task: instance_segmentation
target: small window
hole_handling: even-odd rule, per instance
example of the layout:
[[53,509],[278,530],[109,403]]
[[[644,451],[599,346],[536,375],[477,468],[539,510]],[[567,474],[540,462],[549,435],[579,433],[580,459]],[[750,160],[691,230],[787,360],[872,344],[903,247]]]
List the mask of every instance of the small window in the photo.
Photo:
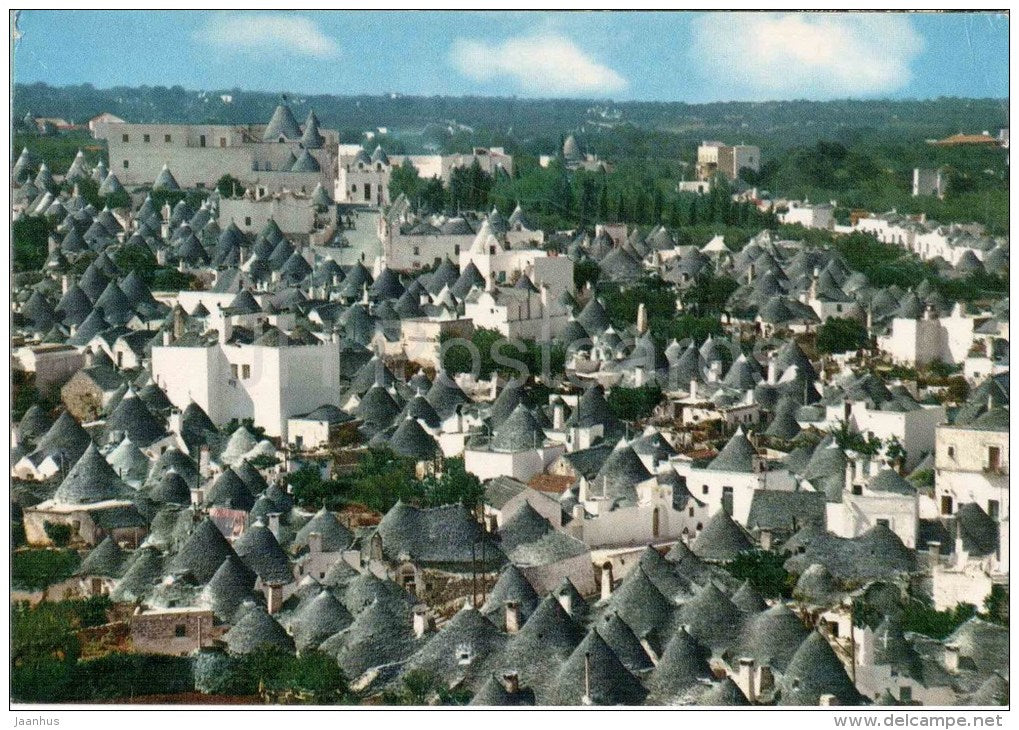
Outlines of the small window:
[[988,506],[987,513],[990,518],[996,520],[999,518],[1000,508],[1000,504],[998,500],[988,500]]
[[953,498],[948,495],[943,495],[941,498],[941,513],[944,515],[951,515],[953,511]]
[[124,161],[123,159],[123,167],[124,169],[128,169],[129,167],[129,161],[125,159]]
[[244,364],[242,367],[242,379],[250,379],[250,365]]
[[129,135],[127,134],[123,134],[122,137],[122,142],[124,143],[128,143],[129,141]]
[[200,135],[199,139],[200,147],[204,148],[205,146],[206,148],[206,136],[204,135]]
[[862,495],[862,485],[854,484],[851,488],[852,494],[857,496]]
[[245,220],[245,224],[246,226],[250,226],[251,224],[251,220],[250,216],[246,216],[244,220]]
[[363,192],[365,201],[370,201],[371,193],[371,183],[365,183]]
[[948,457],[954,459],[955,457],[955,450],[954,446],[948,446],[947,451],[947,453]]
[[692,507],[690,507],[688,512],[690,517],[692,518],[694,515],[694,508]]
[[148,134],[144,134],[143,137],[143,142],[145,143],[149,143],[150,141],[150,135]]
[[413,249],[413,255],[415,256],[419,256],[420,254],[420,249],[418,246],[414,246]]
[[912,688],[908,686],[901,686],[900,689],[900,701],[904,703],[911,703],[913,698],[912,697]]
[[990,446],[988,449],[988,466],[990,470],[995,471],[999,470],[1001,466],[1001,449],[997,446]]
[[703,485],[702,488],[702,494],[707,495],[709,492],[709,486],[707,485]]
[[351,193],[356,193],[357,191],[357,186],[356,184],[352,184],[350,189]]
[[890,520],[886,518],[879,518],[875,520],[877,525],[887,527],[885,528],[890,528]]
[[237,380],[238,374],[238,365],[234,364],[231,364],[231,369],[232,377]]
[[164,143],[168,143],[172,142],[172,138],[170,134],[165,134],[164,137]]
[[221,137],[219,141],[220,141],[220,147],[224,149],[227,145],[227,140],[225,137]]
[[455,243],[454,248],[454,253],[455,255],[459,255],[460,251],[460,245]]
[[186,626],[185,624],[176,624],[174,631],[174,636],[178,638],[186,637],[187,633]]

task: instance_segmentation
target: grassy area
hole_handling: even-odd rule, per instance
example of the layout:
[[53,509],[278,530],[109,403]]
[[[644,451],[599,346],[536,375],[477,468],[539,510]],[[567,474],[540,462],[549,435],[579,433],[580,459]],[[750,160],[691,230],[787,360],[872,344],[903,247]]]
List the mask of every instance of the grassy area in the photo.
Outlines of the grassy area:
[[12,588],[33,591],[42,589],[71,577],[80,564],[79,555],[74,550],[45,549],[27,549],[12,552],[11,578]]
[[50,136],[21,132],[15,133],[12,148],[12,163],[26,146],[39,160],[44,161],[54,174],[63,175],[71,165],[79,149],[83,151],[88,165],[93,167],[100,159],[107,160],[105,141],[93,139],[87,131],[74,130]]

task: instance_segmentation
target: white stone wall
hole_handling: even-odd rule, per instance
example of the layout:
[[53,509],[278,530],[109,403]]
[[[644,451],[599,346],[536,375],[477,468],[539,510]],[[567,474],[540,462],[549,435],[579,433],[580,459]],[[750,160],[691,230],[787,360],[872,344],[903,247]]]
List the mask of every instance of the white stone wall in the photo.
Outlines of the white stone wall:
[[[1009,515],[1009,434],[1005,432],[975,430],[944,425],[937,429],[935,456],[935,493],[940,505],[942,497],[951,496],[953,513],[960,504],[974,502],[990,514],[990,502],[997,501],[1000,520],[1005,521]],[[989,470],[989,447],[997,447],[1000,455],[1000,466],[997,472]]]
[[221,229],[226,229],[232,221],[243,231],[258,234],[272,218],[284,234],[306,235],[315,229],[315,208],[310,198],[305,198],[286,195],[281,197],[271,196],[258,200],[246,198],[231,199],[226,197],[220,201],[218,223]]

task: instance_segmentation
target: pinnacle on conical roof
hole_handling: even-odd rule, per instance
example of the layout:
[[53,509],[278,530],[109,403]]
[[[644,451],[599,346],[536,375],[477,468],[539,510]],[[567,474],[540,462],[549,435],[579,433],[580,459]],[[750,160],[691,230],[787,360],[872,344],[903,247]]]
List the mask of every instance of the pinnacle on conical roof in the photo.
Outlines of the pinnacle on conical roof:
[[99,452],[94,443],[90,443],[82,455],[66,475],[52,497],[56,502],[64,504],[88,504],[117,499],[124,499],[133,493],[131,489],[119,478],[110,465]]
[[153,184],[152,189],[155,191],[163,190],[168,191],[179,191],[180,187],[169,168],[165,163]]
[[317,116],[313,110],[309,111],[301,138],[301,144],[306,149],[318,149],[324,146],[325,140],[319,131],[319,122]]
[[263,141],[270,142],[278,141],[282,138],[286,140],[296,140],[302,138],[302,132],[289,106],[281,103],[276,108],[263,134]]

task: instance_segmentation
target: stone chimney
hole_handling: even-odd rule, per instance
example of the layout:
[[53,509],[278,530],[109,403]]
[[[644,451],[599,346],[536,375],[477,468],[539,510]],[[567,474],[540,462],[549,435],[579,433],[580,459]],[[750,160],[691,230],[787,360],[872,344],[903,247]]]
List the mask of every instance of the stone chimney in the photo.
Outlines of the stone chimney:
[[760,545],[763,550],[770,550],[773,542],[773,535],[771,529],[762,529],[759,534],[759,541]]
[[273,536],[279,539],[280,525],[281,514],[277,512],[267,513],[268,523],[268,527]]
[[826,707],[837,706],[838,702],[836,696],[832,694],[824,694],[819,697],[819,706]]
[[202,479],[208,479],[210,475],[210,454],[208,445],[202,445],[200,449],[199,458],[199,472]]
[[691,378],[689,386],[689,398],[694,401],[697,397],[698,386],[696,378]]
[[431,619],[429,615],[429,608],[425,605],[421,604],[414,607],[413,612],[413,629],[416,638],[421,638],[431,629]]
[[514,695],[519,692],[519,674],[515,671],[507,671],[502,676],[502,682],[505,689],[508,694]]
[[939,541],[928,541],[927,545],[929,554],[932,558],[936,560],[940,558],[941,542]]
[[61,283],[62,293],[65,294],[67,293],[73,281],[72,277],[68,275],[63,275],[61,278]]
[[638,306],[636,322],[636,326],[638,334],[643,334],[647,331],[648,325],[648,320],[645,302],[640,302]]
[[282,584],[266,585],[266,593],[267,609],[270,614],[277,614],[281,609],[283,601],[283,588]]
[[567,592],[556,595],[556,598],[565,612],[569,615],[573,616],[572,596]]
[[777,365],[775,355],[773,352],[768,354],[767,373],[767,383],[770,385],[774,385],[777,380]]
[[322,552],[322,534],[318,532],[313,532],[308,535],[308,547],[311,554],[317,554]]
[[507,601],[505,604],[505,626],[507,634],[516,634],[520,629],[520,605],[518,601]]
[[591,694],[591,656],[590,652],[586,652],[584,662],[584,693],[581,700],[582,705],[589,706],[593,704]]
[[601,599],[606,600],[611,596],[613,585],[613,571],[611,563],[605,563],[602,568],[601,575]]
[[722,362],[719,360],[714,360],[710,363],[709,370],[709,382],[716,383],[720,381],[721,379]]
[[960,650],[959,645],[954,643],[944,644],[944,663],[946,670],[953,674],[959,672]]
[[565,426],[565,406],[561,399],[558,399],[553,406],[553,430],[558,431],[562,431]]
[[179,304],[174,306],[173,313],[172,332],[174,340],[175,339],[182,337],[184,333],[184,313]]
[[232,325],[227,317],[224,316],[220,325],[218,340],[220,344],[226,344],[229,340],[232,334]]
[[168,427],[171,433],[180,434],[182,423],[182,412],[178,409],[174,408],[171,412],[168,419]]
[[646,631],[640,639],[640,644],[650,659],[653,665],[657,666],[660,658],[657,652],[651,644],[650,639],[651,631]]
[[738,661],[738,667],[737,684],[752,704],[756,701],[755,670],[755,663],[753,658],[747,657],[740,657]]

